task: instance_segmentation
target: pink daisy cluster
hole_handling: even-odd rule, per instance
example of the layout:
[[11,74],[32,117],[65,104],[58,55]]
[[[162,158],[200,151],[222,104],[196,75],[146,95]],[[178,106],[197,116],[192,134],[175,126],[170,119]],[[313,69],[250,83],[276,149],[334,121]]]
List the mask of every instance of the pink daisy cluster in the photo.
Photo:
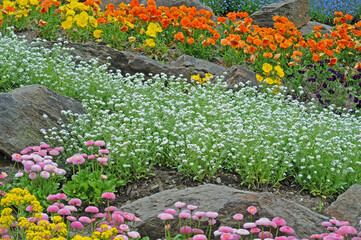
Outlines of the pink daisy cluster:
[[64,148],[60,147],[52,148],[47,144],[41,144],[37,146],[28,147],[24,149],[18,155],[17,153],[12,155],[12,161],[18,162],[22,164],[24,168],[24,171],[20,171],[14,175],[17,178],[23,177],[26,173],[29,178],[33,180],[39,178],[47,179],[54,175],[65,175],[66,173],[65,169],[58,168],[58,164],[53,161],[53,157],[59,155],[60,152],[64,151]]
[[[89,150],[91,150],[91,154],[81,153],[77,153],[75,154],[71,157],[66,160],[67,163],[70,163],[76,165],[80,165],[86,162],[86,160],[91,160],[96,159],[101,165],[106,166],[108,165],[108,158],[109,150],[105,148],[105,142],[103,141],[96,141],[90,140],[85,143],[85,145],[89,147]],[[99,148],[97,152],[93,152],[95,146]]]
[[[4,179],[8,176],[6,172],[1,172],[0,177],[0,187],[4,185],[3,181],[2,183],[3,179]],[[5,196],[6,192],[4,191],[0,191],[0,196]]]
[[359,232],[352,226],[349,225],[351,224],[347,221],[339,221],[335,219],[331,219],[327,222],[322,222],[322,226],[324,226],[327,231],[327,233],[317,234],[312,235],[310,239],[314,239],[335,240],[339,240],[348,239],[357,240],[361,240],[361,232]]

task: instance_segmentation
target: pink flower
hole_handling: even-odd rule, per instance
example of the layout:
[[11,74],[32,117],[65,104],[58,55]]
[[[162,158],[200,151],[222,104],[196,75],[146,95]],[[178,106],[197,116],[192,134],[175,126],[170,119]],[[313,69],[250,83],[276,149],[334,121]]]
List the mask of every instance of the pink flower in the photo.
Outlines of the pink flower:
[[334,219],[330,219],[329,222],[335,225],[336,225],[340,222],[338,220]]
[[119,214],[114,214],[113,212],[112,217],[112,219],[118,223],[123,223],[124,221],[124,220],[123,216]]
[[60,152],[64,151],[64,148],[62,147],[56,147],[53,149]]
[[120,230],[124,232],[130,231],[129,230],[129,226],[125,224],[121,224],[119,227]]
[[80,199],[76,198],[71,198],[73,199],[70,199],[68,203],[69,205],[78,206],[78,207],[81,206],[82,202]]
[[169,213],[162,213],[158,215],[158,218],[163,221],[174,219],[173,215]]
[[36,172],[40,172],[42,169],[40,165],[36,164],[32,165],[30,169],[32,170],[30,171]]
[[226,233],[233,233],[233,229],[231,227],[225,226],[221,226],[218,230],[219,232]]
[[208,238],[204,235],[202,234],[198,234],[194,236],[193,236],[192,240],[205,240]]
[[47,196],[46,200],[49,201],[57,201],[58,200],[56,196],[57,195],[51,195]]
[[100,175],[102,179],[106,180],[108,177],[105,175]]
[[44,148],[50,148],[50,145],[43,143],[39,145],[41,146],[39,147]]
[[232,234],[228,233],[223,233],[221,236],[221,240],[232,240],[233,238]]
[[107,154],[109,153],[109,150],[107,149],[99,149],[98,153]]
[[46,171],[42,171],[40,174],[40,177],[46,179],[50,178],[50,173]]
[[105,142],[103,141],[95,141],[95,143],[94,144],[99,147],[101,146],[105,146]]
[[[232,240],[237,240],[242,239],[240,238],[242,237],[237,234],[232,234]],[[274,239],[270,239],[268,240],[272,240]]]
[[12,160],[16,162],[21,162],[22,160],[22,156],[19,154],[13,154],[12,156]]
[[163,211],[165,212],[163,213],[168,213],[174,215],[176,214],[176,210],[172,209],[167,209]]
[[207,214],[204,212],[200,212],[198,211],[194,213],[194,216],[197,216],[199,218],[204,216]]
[[101,198],[108,199],[115,199],[115,194],[110,192],[106,192],[102,194],[101,197]]
[[284,233],[289,234],[294,234],[294,230],[290,227],[286,226],[282,226],[279,230]]
[[83,216],[79,218],[79,222],[84,223],[91,223],[91,219],[85,216]]
[[328,229],[326,230],[331,231],[336,231],[337,229],[337,227],[333,227],[331,226],[326,228]]
[[51,150],[50,152],[49,150],[49,154],[53,156],[55,156],[59,155],[59,151],[55,150]]
[[138,232],[135,231],[131,231],[126,234],[130,237],[130,238],[135,239],[141,236],[140,235]]
[[82,229],[83,228],[83,224],[82,223],[78,221],[75,221],[71,223],[71,227],[75,228],[76,229]]
[[192,231],[192,233],[197,234],[204,234],[204,231],[201,229],[193,228]]
[[181,209],[179,208],[183,208],[186,204],[187,203],[180,202],[176,202],[174,205],[175,207]]
[[271,223],[271,221],[267,218],[261,218],[255,222],[258,226],[262,226],[269,227]]
[[58,214],[63,216],[66,215],[70,215],[71,213],[71,211],[70,210],[66,208],[63,208],[61,209],[57,212]]
[[285,236],[280,236],[278,237],[277,237],[273,240],[287,240],[287,237]]
[[286,225],[286,221],[285,220],[278,217],[276,217],[272,219],[272,223],[273,222],[278,226],[285,226]]
[[350,225],[348,221],[340,221],[335,225],[338,226],[346,226]]
[[33,172],[29,174],[29,178],[32,180],[36,179],[37,178],[37,174],[34,172]]
[[130,221],[133,221],[135,217],[134,215],[130,213],[124,212],[123,215],[124,218]]
[[243,219],[243,215],[241,214],[236,214],[233,216],[233,220],[234,219],[238,221],[242,220]]
[[90,140],[85,143],[86,146],[90,146],[94,145],[94,141],[92,140]]
[[253,206],[251,206],[247,208],[247,210],[250,214],[255,215],[257,212],[257,208]]
[[323,237],[318,234],[313,234],[315,235],[311,235],[310,239],[322,239]]
[[105,214],[103,213],[97,213],[92,216],[95,218],[101,218],[105,217]]
[[192,211],[198,208],[197,206],[191,205],[187,205],[187,208],[191,211]]
[[106,208],[103,210],[106,212],[113,212],[117,211],[117,207],[113,206],[110,206]]
[[30,160],[26,160],[28,161],[24,161],[22,162],[25,168],[30,169],[32,168],[30,167],[34,165],[34,162]]
[[238,229],[237,231],[236,229],[236,233],[242,236],[245,236],[250,234],[251,233],[247,230],[243,229]]
[[67,216],[66,219],[72,222],[76,221],[76,217],[72,216]]
[[216,220],[214,219],[210,219],[209,221],[208,219],[208,224],[211,225],[215,225],[216,224]]
[[188,226],[182,226],[180,229],[180,233],[183,234],[187,235],[191,234],[192,230],[192,228]]
[[66,205],[68,206],[64,206],[64,208],[68,208],[71,212],[77,212],[77,208],[76,207],[71,205]]
[[258,237],[262,239],[269,238],[273,238],[273,237],[272,233],[271,233],[267,231],[262,231],[264,232],[260,232],[258,235]]
[[25,174],[23,172],[19,172],[15,174],[15,177],[18,178],[23,176]]
[[183,211],[179,214],[179,218],[184,219],[190,219],[191,218],[191,214],[187,212]]
[[89,155],[86,157],[90,160],[95,159],[97,157],[94,155]]
[[99,211],[99,209],[97,207],[93,206],[88,206],[85,210],[85,212],[94,213],[98,213]]
[[85,161],[84,157],[79,154],[77,155],[75,155],[71,158],[73,158],[72,163],[75,165],[79,165],[84,163]]
[[123,240],[128,240],[128,237],[124,235],[116,235],[115,238],[121,238]]
[[352,235],[357,234],[357,232],[355,228],[351,226],[342,226],[337,230],[343,235]]
[[56,193],[56,198],[59,200],[66,200],[67,196],[66,194],[62,193],[58,193],[57,195]]
[[214,219],[214,218],[218,217],[218,213],[216,212],[206,212],[206,217]]
[[33,209],[33,207],[34,206],[30,205],[26,207],[26,211],[31,212],[35,211]]
[[45,150],[40,150],[38,153],[39,156],[46,156],[47,155],[47,151]]
[[258,233],[262,231],[258,228],[251,228],[250,231],[252,233]]
[[243,226],[245,228],[254,228],[258,226],[254,223],[250,222],[248,223],[244,223]]

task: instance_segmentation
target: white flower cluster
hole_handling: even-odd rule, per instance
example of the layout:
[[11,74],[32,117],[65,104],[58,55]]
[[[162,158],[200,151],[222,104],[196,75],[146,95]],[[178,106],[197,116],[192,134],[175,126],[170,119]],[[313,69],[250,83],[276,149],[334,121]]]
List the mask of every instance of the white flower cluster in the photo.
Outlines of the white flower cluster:
[[[60,47],[53,51],[38,47],[30,47],[14,37],[1,37],[0,42],[0,65],[2,78],[15,80],[23,85],[36,83],[45,85],[64,94],[82,100],[87,111],[85,115],[75,116],[67,111],[71,124],[63,124],[63,130],[49,129],[46,133],[49,140],[57,141],[78,152],[84,141],[90,139],[105,140],[111,150],[112,166],[120,176],[129,179],[132,174],[136,177],[147,173],[153,164],[176,167],[185,173],[200,179],[212,176],[219,171],[231,171],[241,175],[245,183],[251,184],[266,183],[276,184],[286,178],[296,181],[306,188],[325,194],[332,194],[360,180],[359,175],[352,173],[361,171],[361,165],[356,161],[360,159],[361,137],[361,119],[348,114],[341,116],[335,115],[328,110],[318,111],[313,107],[294,101],[285,101],[283,96],[258,92],[255,88],[245,87],[238,92],[226,91],[222,83],[189,86],[183,79],[171,79],[164,75],[157,75],[146,81],[143,74],[121,76],[120,72],[105,72],[107,66],[99,66],[82,62],[76,65],[71,57],[60,53]],[[164,81],[170,81],[166,88]]]

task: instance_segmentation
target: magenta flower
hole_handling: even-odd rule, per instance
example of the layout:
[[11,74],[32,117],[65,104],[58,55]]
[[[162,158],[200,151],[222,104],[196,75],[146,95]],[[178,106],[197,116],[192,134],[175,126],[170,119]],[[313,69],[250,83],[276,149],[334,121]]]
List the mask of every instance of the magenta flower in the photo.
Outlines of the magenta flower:
[[214,218],[218,217],[218,213],[216,212],[206,212],[206,217],[214,219]]
[[179,214],[179,218],[184,219],[190,219],[191,218],[191,214],[187,212],[183,211]]
[[186,203],[181,202],[177,202],[173,205],[177,208],[179,208],[179,209],[184,207],[185,205],[186,207]]
[[106,192],[102,194],[101,197],[101,198],[108,199],[115,199],[115,194],[110,192]]
[[202,234],[198,234],[194,236],[193,236],[192,240],[205,240],[208,238],[204,235]]
[[57,195],[56,193],[56,198],[59,200],[66,200],[67,196],[66,194],[62,193],[58,193]]
[[330,219],[329,222],[335,225],[336,225],[340,222],[338,220],[334,219]]
[[81,206],[82,202],[81,199],[75,198],[71,198],[73,199],[70,199],[68,203],[69,205],[78,206],[78,207]]
[[62,216],[66,215],[70,215],[71,213],[71,211],[70,210],[66,208],[61,208],[63,209],[60,209],[57,213]]
[[282,226],[279,230],[284,233],[289,234],[294,234],[294,230],[290,227],[286,226]]
[[233,238],[232,234],[228,233],[223,233],[221,236],[221,240],[232,240]]
[[90,146],[94,145],[94,141],[92,140],[90,140],[85,143],[86,146]]
[[76,229],[82,229],[83,228],[83,224],[82,223],[78,221],[75,221],[71,223],[71,227],[75,228]]
[[66,219],[72,222],[76,221],[77,220],[76,217],[72,216],[67,216]]
[[169,220],[174,219],[173,215],[168,213],[162,213],[158,215],[158,218],[163,221],[165,221]]
[[92,216],[95,218],[101,218],[105,217],[105,214],[103,213],[97,213]]
[[255,215],[257,212],[257,208],[253,206],[251,206],[247,208],[247,210],[250,214]]
[[165,212],[163,213],[168,213],[174,215],[176,214],[176,210],[172,209],[167,209],[163,211]]
[[123,217],[129,221],[133,221],[135,217],[133,214],[126,212],[124,212],[123,215]]
[[13,154],[12,156],[12,160],[16,162],[21,162],[22,160],[22,156],[19,154]]
[[250,231],[252,233],[258,233],[262,231],[258,228],[251,228]]
[[238,221],[242,220],[243,219],[243,215],[241,214],[236,214],[233,216],[233,220],[234,219]]
[[95,143],[94,144],[99,147],[101,146],[105,146],[105,142],[103,141],[95,141]]
[[119,225],[119,223],[123,223],[124,221],[124,217],[121,215],[117,213],[118,214],[114,214],[113,212],[112,217],[112,219],[118,223]]
[[34,206],[30,205],[26,207],[26,211],[31,212],[35,211],[33,209],[33,207]]
[[97,207],[93,206],[88,206],[85,210],[85,212],[94,213],[98,213],[99,211],[99,209]]
[[37,174],[34,172],[33,172],[29,174],[29,178],[32,180],[36,179],[37,178]]

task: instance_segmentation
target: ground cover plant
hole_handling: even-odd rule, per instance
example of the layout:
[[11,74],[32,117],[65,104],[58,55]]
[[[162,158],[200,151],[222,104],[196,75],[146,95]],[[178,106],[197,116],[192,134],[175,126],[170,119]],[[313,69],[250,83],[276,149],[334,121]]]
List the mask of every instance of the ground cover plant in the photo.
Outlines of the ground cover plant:
[[[340,11],[355,16],[355,18],[359,18],[361,14],[360,2],[351,0],[344,1],[338,0],[331,0],[326,2],[318,0],[310,0],[310,16],[312,21],[314,21],[332,25],[334,24],[333,19],[333,12]],[[257,11],[261,8],[268,5],[276,2],[280,2],[280,0],[262,0],[258,1],[242,0],[199,0],[199,1],[212,8],[216,15],[225,15],[230,12],[246,12],[251,14]]]

